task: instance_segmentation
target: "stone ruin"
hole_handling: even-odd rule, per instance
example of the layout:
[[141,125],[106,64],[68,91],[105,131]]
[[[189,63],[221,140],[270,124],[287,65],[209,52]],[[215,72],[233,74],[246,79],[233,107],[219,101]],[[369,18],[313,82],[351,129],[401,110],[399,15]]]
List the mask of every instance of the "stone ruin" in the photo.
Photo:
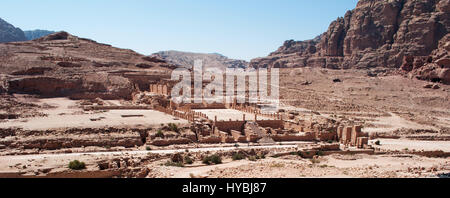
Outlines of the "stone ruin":
[[352,147],[363,148],[367,148],[369,139],[369,137],[368,133],[364,133],[361,131],[362,127],[363,126],[354,126],[352,127],[348,126],[344,127],[340,126],[342,127],[338,127],[338,138],[341,144]]
[[[309,121],[294,121],[287,116],[282,112],[274,113],[270,114],[262,112],[258,104],[236,104],[236,101],[228,104],[207,103],[193,104],[176,104],[172,102],[170,96],[172,88],[176,82],[169,80],[162,80],[150,85],[150,91],[151,97],[158,97],[158,100],[161,105],[155,104],[153,109],[173,116],[182,119],[188,120],[192,124],[191,131],[195,134],[188,137],[171,138],[174,140],[161,139],[152,141],[154,145],[158,145],[162,146],[174,144],[186,144],[194,142],[209,144],[232,143],[259,143],[268,144],[277,142],[298,141],[327,142],[338,142],[347,147],[354,147],[362,149],[368,148],[368,142],[369,138],[368,134],[361,131],[362,126],[344,126],[336,127],[325,126]],[[200,109],[232,109],[243,112],[243,118],[240,120],[217,120],[217,115],[213,120],[203,113],[194,111]],[[246,118],[245,113],[253,114],[254,118]],[[260,117],[264,117],[264,119],[257,119]]]

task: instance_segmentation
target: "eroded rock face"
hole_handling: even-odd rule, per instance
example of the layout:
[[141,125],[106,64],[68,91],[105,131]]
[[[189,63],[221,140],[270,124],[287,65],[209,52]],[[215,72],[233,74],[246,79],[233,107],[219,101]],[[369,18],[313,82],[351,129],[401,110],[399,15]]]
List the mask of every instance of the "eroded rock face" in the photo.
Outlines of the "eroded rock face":
[[450,34],[447,34],[439,43],[438,47],[431,55],[427,56],[408,56],[404,58],[403,63],[401,69],[409,74],[410,78],[414,78],[436,82],[441,82],[445,84],[450,84],[450,56],[449,52],[450,48]]
[[116,48],[87,39],[79,38],[66,32],[58,32],[32,41],[0,44],[0,72],[3,76],[0,82],[2,88],[1,92],[31,94],[35,94],[45,97],[69,97],[73,99],[92,99],[96,98],[109,99],[131,99],[132,93],[138,89],[145,90],[149,89],[149,84],[169,75],[171,70],[168,63],[162,59],[147,57],[130,50]]
[[315,67],[338,69],[343,68],[365,68],[380,67],[399,68],[402,64],[404,57],[409,56],[427,56],[438,47],[438,42],[449,32],[450,24],[450,0],[360,0],[354,10],[346,12],[345,16],[333,21],[325,33],[313,40],[305,41],[287,41],[276,51],[267,57],[255,59],[250,63],[250,67],[261,67],[290,68],[310,66]]

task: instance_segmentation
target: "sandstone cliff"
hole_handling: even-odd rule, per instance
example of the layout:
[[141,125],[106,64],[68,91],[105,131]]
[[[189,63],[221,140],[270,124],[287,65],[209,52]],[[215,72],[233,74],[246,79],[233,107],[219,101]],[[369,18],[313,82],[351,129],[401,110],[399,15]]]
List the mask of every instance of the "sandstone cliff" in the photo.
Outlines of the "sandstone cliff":
[[309,66],[336,69],[385,67],[392,68],[398,68],[402,65],[404,57],[429,56],[438,46],[439,41],[450,31],[450,0],[360,0],[354,10],[349,11],[342,17],[332,22],[327,31],[315,39],[306,41],[287,41],[276,51],[272,53],[267,57],[254,59],[250,62],[250,67],[304,67]]

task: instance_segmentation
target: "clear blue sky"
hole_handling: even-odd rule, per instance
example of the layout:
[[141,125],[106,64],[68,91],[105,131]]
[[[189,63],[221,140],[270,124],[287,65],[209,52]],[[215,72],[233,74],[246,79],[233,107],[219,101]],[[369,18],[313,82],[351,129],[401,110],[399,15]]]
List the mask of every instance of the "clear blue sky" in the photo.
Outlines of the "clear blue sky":
[[88,38],[122,48],[129,48],[146,55],[163,50],[174,50],[211,53],[216,52],[234,58],[249,60],[253,58],[265,56],[274,51],[286,40],[292,39],[297,40],[311,39],[327,30],[329,24],[338,17],[343,16],[347,10],[353,9],[357,5],[357,0],[126,0],[2,0],[0,10],[0,17],[23,30],[42,29],[59,31],[64,30],[77,36]]

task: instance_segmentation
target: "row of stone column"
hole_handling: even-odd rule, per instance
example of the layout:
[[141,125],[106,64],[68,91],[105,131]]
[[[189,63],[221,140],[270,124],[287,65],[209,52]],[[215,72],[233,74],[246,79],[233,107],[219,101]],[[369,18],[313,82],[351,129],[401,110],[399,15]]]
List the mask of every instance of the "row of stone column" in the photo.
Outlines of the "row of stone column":
[[[237,105],[233,105],[232,108],[233,109],[241,111],[248,113],[252,113],[256,115],[254,116],[258,115],[275,119],[280,120],[282,120],[283,119],[281,115],[278,113],[266,114],[268,113],[262,113],[262,111],[258,109],[251,107],[247,106],[243,107]],[[255,118],[255,120],[256,122],[257,118]]]

